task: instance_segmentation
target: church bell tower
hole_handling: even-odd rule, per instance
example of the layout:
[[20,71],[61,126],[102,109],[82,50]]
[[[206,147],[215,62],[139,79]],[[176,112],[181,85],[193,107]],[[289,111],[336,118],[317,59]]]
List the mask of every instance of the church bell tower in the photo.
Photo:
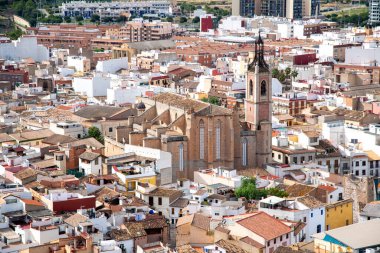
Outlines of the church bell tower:
[[264,59],[264,43],[260,34],[258,38],[255,42],[255,53],[253,61],[248,66],[248,70],[246,76],[246,87],[245,110],[245,120],[248,126],[251,130],[256,132],[256,166],[262,167],[265,164],[271,162],[271,158],[272,148],[271,144],[272,134],[272,80],[271,71]]

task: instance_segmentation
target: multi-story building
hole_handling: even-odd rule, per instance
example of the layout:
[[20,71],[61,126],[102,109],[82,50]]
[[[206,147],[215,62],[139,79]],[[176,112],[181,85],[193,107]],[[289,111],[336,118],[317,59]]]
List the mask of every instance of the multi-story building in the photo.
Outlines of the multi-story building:
[[125,23],[127,24],[119,28],[111,29],[107,31],[107,35],[113,38],[119,39],[123,39],[129,42],[133,42],[155,40],[169,39],[172,35],[172,30],[173,30],[171,22],[162,22],[158,21],[150,22],[143,22],[143,20],[136,20],[136,21]]
[[99,4],[100,3],[81,1],[71,1],[73,2],[63,3],[59,8],[63,17],[74,17],[79,15],[85,18],[89,18],[95,14],[99,15],[101,18],[108,17],[118,17],[122,14],[127,13],[134,15],[141,16],[145,14],[170,14],[171,12],[170,1],[147,1],[125,2],[107,2]]
[[27,83],[29,80],[29,76],[27,71],[19,69],[9,68],[7,69],[0,69],[0,81],[9,81],[13,86],[17,83]]
[[370,0],[369,3],[369,20],[368,20],[370,24],[376,24],[380,22],[380,1],[378,0]]
[[255,13],[255,0],[232,0],[232,15],[234,16],[238,16],[253,17]]

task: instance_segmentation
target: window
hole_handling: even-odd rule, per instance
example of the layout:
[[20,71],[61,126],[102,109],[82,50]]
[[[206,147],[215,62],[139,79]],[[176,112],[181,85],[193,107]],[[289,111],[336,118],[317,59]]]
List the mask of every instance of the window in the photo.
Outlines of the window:
[[362,161],[362,166],[366,166],[366,161]]
[[333,195],[330,195],[330,199],[334,198],[333,197]]
[[248,143],[247,138],[244,138],[242,142],[242,164],[243,166],[247,166],[247,145]]
[[326,226],[326,231],[330,230],[329,229],[329,225]]
[[172,215],[174,215],[175,211],[174,207],[173,209],[172,207],[172,213],[171,211]]
[[276,244],[276,237],[274,240],[274,244]]
[[297,164],[298,160],[297,157],[293,157],[293,163]]
[[286,239],[290,238],[289,237],[289,234],[286,234]]
[[159,197],[158,200],[158,205],[162,205],[162,197]]
[[249,95],[252,96],[253,94],[253,83],[251,79],[249,82]]
[[355,166],[359,166],[359,161],[356,161],[355,164]]
[[268,241],[267,244],[267,246],[270,246],[270,241]]
[[283,239],[281,235],[280,237],[280,241],[284,240]]
[[339,198],[338,196],[339,200],[343,200],[343,198],[342,193],[339,193]]
[[260,90],[261,96],[266,96],[267,92],[266,82],[264,79],[261,83]]
[[313,217],[313,213],[311,213],[311,217]]
[[362,175],[366,175],[366,170],[362,170]]
[[303,222],[306,222],[307,218],[305,216],[303,219]]
[[95,165],[98,165],[99,163],[99,158],[96,158],[95,161]]
[[215,149],[216,153],[216,158],[217,160],[221,159],[221,149],[220,145],[221,131],[221,124],[220,120],[217,120],[216,125],[216,151]]
[[349,220],[346,220],[346,226],[349,225]]
[[320,233],[321,231],[321,225],[317,225],[317,233]]
[[183,171],[184,167],[184,146],[182,142],[179,146],[179,170],[182,171]]
[[109,129],[109,132],[113,132],[113,128],[111,126]]
[[312,161],[313,157],[312,156],[308,156],[308,160],[311,161]]
[[321,210],[321,215],[323,215],[323,210]]
[[199,130],[199,145],[200,159],[204,159],[205,155],[205,146],[204,142],[205,134],[205,130],[204,121],[202,120],[200,120],[199,125],[200,129]]

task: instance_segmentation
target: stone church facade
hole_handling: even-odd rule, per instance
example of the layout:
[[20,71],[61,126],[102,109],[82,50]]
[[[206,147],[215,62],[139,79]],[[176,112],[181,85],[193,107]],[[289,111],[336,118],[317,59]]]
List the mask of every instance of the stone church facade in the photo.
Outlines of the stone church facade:
[[194,171],[222,166],[233,169],[238,169],[260,167],[271,161],[271,140],[272,136],[271,117],[271,75],[269,67],[264,60],[263,42],[260,37],[256,44],[255,58],[249,66],[247,74],[247,90],[245,102],[245,120],[241,120],[237,111],[195,100],[180,95],[169,93],[163,93],[150,98],[141,98],[141,102],[137,105],[138,115],[128,118],[128,125],[119,129],[125,143],[164,150],[172,153],[173,180],[180,177],[193,178]]

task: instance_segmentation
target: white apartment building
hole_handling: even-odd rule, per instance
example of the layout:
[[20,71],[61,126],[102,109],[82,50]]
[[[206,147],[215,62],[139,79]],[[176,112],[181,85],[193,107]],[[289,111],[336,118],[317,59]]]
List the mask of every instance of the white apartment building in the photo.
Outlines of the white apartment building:
[[49,59],[49,50],[45,46],[37,44],[37,38],[30,36],[24,36],[15,41],[11,41],[5,37],[0,37],[0,58],[8,60],[19,60],[27,58],[31,58],[37,62],[41,62]]
[[240,187],[243,177],[237,175],[237,171],[226,168],[218,167],[220,168],[206,169],[208,170],[195,171],[194,174],[194,182],[198,183],[199,184],[207,185],[218,184],[218,183],[234,188]]
[[69,136],[75,138],[82,138],[84,135],[85,134],[84,129],[82,125],[76,122],[70,121],[66,121],[64,122],[50,122],[50,126],[49,129],[56,134],[64,135]]
[[90,60],[83,56],[68,56],[67,59],[67,65],[68,67],[72,67],[76,70],[74,71],[83,72],[89,72],[91,68],[90,61]]
[[[284,219],[296,222],[300,221],[306,223],[305,235],[300,235],[296,242],[299,242],[303,236],[307,242],[312,240],[312,235],[318,233],[323,232],[325,228],[325,206],[321,203],[312,197],[302,197],[294,199],[288,199],[280,198],[275,196],[271,196],[259,202],[259,210],[264,212],[279,219]],[[311,198],[313,198],[313,201],[307,201]]]
[[106,17],[118,17],[124,13],[129,13],[137,15],[150,14],[171,14],[172,10],[170,1],[146,1],[124,2],[107,2],[99,3],[95,2],[79,1],[72,1],[70,2],[64,3],[59,7],[61,12],[62,16],[74,17],[79,15],[85,18],[90,18],[94,14],[98,14],[101,18]]
[[75,92],[88,97],[105,96],[107,95],[107,90],[110,86],[110,77],[99,74],[95,74],[94,76],[90,77],[76,77],[73,79],[73,83],[72,85]]

